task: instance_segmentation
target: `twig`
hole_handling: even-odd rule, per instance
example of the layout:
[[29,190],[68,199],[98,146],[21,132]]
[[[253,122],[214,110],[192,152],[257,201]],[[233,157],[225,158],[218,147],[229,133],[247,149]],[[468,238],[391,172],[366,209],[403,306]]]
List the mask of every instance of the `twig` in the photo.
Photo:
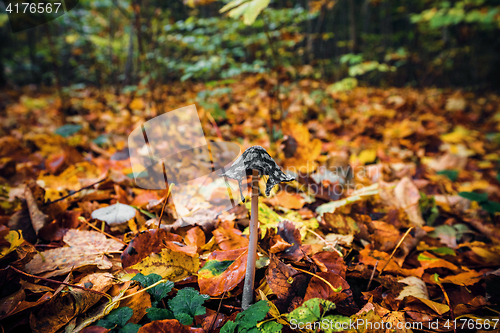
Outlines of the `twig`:
[[398,249],[402,243],[409,233],[414,227],[413,226],[408,229],[400,240],[395,248],[391,254],[388,260],[381,270],[379,274],[377,275],[379,276],[381,275],[390,262]]
[[218,138],[222,140],[223,138],[219,128],[212,115],[208,112],[206,113],[207,117],[211,123],[217,134]]
[[378,265],[379,261],[377,260],[374,266],[369,282],[367,286],[367,292],[369,291],[370,287],[371,284],[375,274],[376,269]]
[[219,304],[217,311],[208,331],[209,333],[212,329],[214,324],[217,319],[218,315],[219,314],[222,303],[223,300],[226,292],[225,290],[224,293],[223,293],[220,301]]
[[43,206],[51,205],[52,204],[63,200],[78,193],[82,191],[90,188],[94,186],[107,180],[107,177],[105,177],[105,178],[94,183],[90,185],[84,187],[74,192],[60,198],[54,201],[51,201],[44,204]]
[[[442,284],[439,279],[439,277],[437,273],[434,274],[434,279],[435,281],[438,285],[443,293],[448,306],[450,308],[450,312],[452,319],[453,322],[455,322],[455,318],[453,309],[449,298]],[[454,332],[457,333],[455,325],[454,326]]]
[[172,188],[174,184],[173,183],[168,187],[168,191],[165,197],[165,200],[162,207],[161,213],[159,218],[158,223],[157,229],[159,229],[161,225],[161,221],[163,216],[165,207],[167,202],[168,202],[168,198],[171,192],[171,188]]
[[257,251],[258,227],[258,178],[259,174],[258,170],[254,169],[252,171],[252,185],[251,208],[251,214],[249,236],[249,242],[246,272],[242,300],[242,309],[245,310],[250,306],[253,301],[254,286]]
[[333,285],[325,279],[324,278],[313,273],[305,270],[300,269],[296,267],[293,267],[294,269],[299,271],[313,276],[319,279],[325,283],[335,292],[337,292],[337,293],[342,291],[342,286],[336,287],[338,288],[333,287]]
[[[127,245],[128,244],[118,238],[107,233],[98,228],[90,223],[83,217],[79,217],[78,220],[85,223],[92,228],[108,237],[109,237],[125,245]],[[104,225],[104,220],[103,223]]]
[[155,287],[160,284],[168,282],[170,280],[165,279],[161,279],[155,283],[145,288],[139,290],[133,293],[126,296],[123,296],[118,299],[114,300],[113,302],[112,298],[105,308],[105,310],[109,308],[110,307],[114,307],[114,303],[115,304],[122,301],[123,300],[134,296],[138,294],[148,290]]
[[337,242],[333,243],[328,242],[328,241],[319,235],[319,234],[308,228],[305,228],[305,230],[315,235],[316,236],[326,244],[326,245],[331,246],[334,251],[336,251],[339,256],[343,258],[344,256],[339,250],[335,248]]
[[45,278],[30,274],[22,271],[18,269],[13,266],[9,266],[6,268],[10,268],[19,273],[32,278],[38,279],[52,283],[65,285],[71,287],[83,290],[97,294],[98,294],[107,298],[110,302],[112,301],[112,297],[106,293],[91,289],[77,285],[59,281]]

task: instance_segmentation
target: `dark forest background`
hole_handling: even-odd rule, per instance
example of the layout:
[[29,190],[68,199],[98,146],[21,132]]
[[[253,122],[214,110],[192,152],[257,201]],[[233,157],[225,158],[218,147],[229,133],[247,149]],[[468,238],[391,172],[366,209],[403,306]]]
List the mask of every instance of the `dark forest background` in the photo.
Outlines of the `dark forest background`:
[[194,81],[231,80],[242,74],[277,71],[283,77],[293,80],[306,77],[348,85],[458,87],[475,90],[498,89],[500,81],[500,2],[491,0],[442,1],[438,0],[312,0],[294,1],[288,0],[260,1],[265,8],[251,25],[219,11],[228,2],[205,0],[117,0],[80,0],[79,4],[68,13],[47,24],[16,33],[11,31],[4,2],[0,2],[0,84],[11,86],[33,85],[41,86],[78,87],[83,85],[112,86],[119,90],[132,89],[140,84],[151,85],[190,80]]

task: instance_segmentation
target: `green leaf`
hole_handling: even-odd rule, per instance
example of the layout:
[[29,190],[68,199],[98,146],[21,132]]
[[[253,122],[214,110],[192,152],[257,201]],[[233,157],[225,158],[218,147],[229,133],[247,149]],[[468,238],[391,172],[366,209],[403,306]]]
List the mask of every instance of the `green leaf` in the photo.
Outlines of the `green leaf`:
[[229,10],[242,4],[242,3],[247,0],[234,0],[228,3],[219,10],[220,13],[223,13]]
[[322,299],[318,298],[314,298],[306,301],[299,307],[294,310],[287,315],[287,319],[290,321],[294,319],[298,322],[315,322],[320,320],[321,316],[321,312],[320,305],[324,308],[330,310],[335,309],[335,304],[329,301]]
[[234,333],[236,328],[238,325],[238,324],[232,321],[227,321],[225,325],[221,328],[220,333]]
[[441,259],[438,258],[431,258],[427,256],[422,253],[420,253],[417,258],[418,261],[436,261]]
[[254,304],[244,311],[239,313],[234,321],[229,321],[224,325],[220,331],[222,333],[231,333],[235,332],[235,330],[239,333],[248,332],[252,332],[258,333],[259,331],[257,328],[257,323],[265,318],[270,308],[267,301],[261,300]]
[[351,318],[345,316],[339,315],[326,315],[328,316],[324,316],[321,322],[324,323],[328,323],[327,328],[322,331],[326,333],[335,332],[342,332],[344,331],[343,327],[349,327],[349,326],[351,322]]
[[488,197],[488,194],[486,193],[467,192],[466,192],[460,192],[459,195],[460,196],[467,199],[472,201],[483,202],[487,201]]
[[267,333],[274,333],[281,332],[283,327],[283,325],[275,321],[269,321],[259,326],[259,328],[260,332]]
[[457,180],[458,176],[458,170],[442,170],[437,172],[438,175],[444,175],[449,178],[453,182]]
[[269,6],[270,0],[252,0],[249,4],[243,15],[245,25],[252,25],[255,21],[257,17],[262,11],[263,10]]
[[[258,208],[258,213],[261,231],[262,231],[262,238],[266,232],[268,228],[272,228],[276,229],[281,221],[285,220],[271,208],[264,203],[259,201]],[[245,204],[246,207],[249,211],[251,208],[251,202],[248,200]],[[250,232],[248,227],[244,230],[243,234],[246,235]]]
[[481,203],[481,207],[486,211],[491,214],[495,214],[496,212],[500,212],[500,203],[495,202],[491,201],[487,201],[483,203]]
[[111,312],[104,318],[98,321],[96,325],[109,329],[112,329],[116,327],[124,327],[129,319],[133,316],[133,310],[128,307],[121,307],[116,309]]
[[240,331],[245,329],[249,329],[255,327],[259,321],[264,319],[269,311],[269,306],[266,301],[262,300],[252,305],[246,310],[238,314],[235,321],[238,325]]
[[438,254],[443,255],[449,255],[456,256],[456,254],[454,250],[448,247],[441,247],[437,248],[429,249],[431,251]]
[[146,313],[147,318],[151,320],[151,321],[160,320],[171,319],[175,319],[174,315],[173,314],[169,309],[165,309],[161,308],[151,307],[146,310],[147,314]]
[[250,3],[246,2],[237,7],[236,7],[229,11],[228,16],[234,19],[238,19],[245,11],[248,8],[249,4]]
[[57,134],[63,137],[68,137],[74,134],[79,131],[82,127],[82,125],[68,124],[66,124],[56,129],[55,134]]
[[177,295],[172,299],[168,301],[168,303],[176,319],[178,319],[181,324],[186,325],[191,325],[195,316],[202,315],[206,313],[206,309],[202,304],[211,297],[207,295],[202,295],[196,290],[192,288],[188,287],[189,288],[184,288],[178,291]]
[[[171,281],[167,281],[147,290],[148,293],[154,297],[156,301],[159,301],[167,296],[167,295],[172,289],[175,284]],[[138,281],[144,288],[148,287],[162,279],[160,275],[153,273],[145,276],[141,273],[139,273],[131,279],[134,281]]]
[[128,323],[126,325],[118,330],[118,333],[137,333],[138,331],[141,327],[142,326],[138,324]]
[[100,146],[104,144],[109,142],[107,135],[101,135],[99,136],[93,140],[91,141],[94,143]]
[[227,270],[227,268],[236,260],[224,260],[220,261],[216,260],[211,260],[206,262],[206,263],[203,267],[199,272],[204,272],[202,273],[206,275],[206,277],[211,277],[220,275]]

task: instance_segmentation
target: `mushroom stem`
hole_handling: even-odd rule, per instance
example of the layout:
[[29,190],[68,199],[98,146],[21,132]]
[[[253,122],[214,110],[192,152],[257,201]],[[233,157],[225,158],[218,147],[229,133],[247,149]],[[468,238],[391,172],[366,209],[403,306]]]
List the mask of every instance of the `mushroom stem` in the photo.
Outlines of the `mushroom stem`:
[[251,207],[251,212],[249,236],[249,242],[247,263],[242,300],[242,309],[245,310],[253,303],[255,274],[255,268],[257,257],[258,224],[258,180],[259,174],[258,170],[254,169],[252,171],[252,184]]

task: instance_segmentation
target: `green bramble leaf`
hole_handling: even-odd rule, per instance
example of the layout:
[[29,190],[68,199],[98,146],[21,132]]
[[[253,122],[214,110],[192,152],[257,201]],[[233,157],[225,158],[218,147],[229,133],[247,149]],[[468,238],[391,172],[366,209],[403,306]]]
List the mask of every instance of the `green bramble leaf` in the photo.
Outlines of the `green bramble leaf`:
[[236,328],[237,328],[238,324],[232,321],[229,321],[221,328],[220,333],[234,333]]
[[[157,302],[161,300],[166,297],[168,293],[173,289],[174,283],[171,281],[167,281],[147,290],[148,293],[152,295]],[[161,280],[163,278],[159,275],[154,273],[145,276],[141,273],[139,273],[131,279],[134,281],[138,281],[144,288],[148,287]]]
[[298,322],[312,322],[321,321],[323,315],[327,312],[335,309],[335,304],[327,300],[318,298],[314,298],[306,301],[299,307],[294,310],[287,315],[288,321],[295,320]]
[[222,328],[220,332],[223,333],[232,333],[236,332],[241,333],[245,332],[258,333],[257,323],[265,318],[270,308],[267,301],[261,300],[254,304],[244,311],[239,313],[234,321],[228,321]]
[[128,320],[132,317],[133,313],[132,309],[128,307],[121,307],[112,311],[104,318],[98,321],[96,325],[103,327],[107,329],[112,329],[116,327],[123,327],[126,325]]
[[184,288],[178,291],[177,295],[172,299],[168,301],[168,303],[175,317],[181,324],[186,325],[191,325],[195,316],[202,315],[206,313],[206,309],[202,304],[211,297],[207,295],[202,295],[196,290],[192,288],[188,287],[189,288]]
[[128,323],[126,325],[118,330],[118,333],[137,333],[138,331],[141,327],[142,326],[138,324]]
[[175,319],[174,315],[173,314],[169,309],[165,309],[161,308],[151,307],[146,310],[147,314],[146,313],[147,318],[151,320],[151,321],[160,320],[171,319]]

